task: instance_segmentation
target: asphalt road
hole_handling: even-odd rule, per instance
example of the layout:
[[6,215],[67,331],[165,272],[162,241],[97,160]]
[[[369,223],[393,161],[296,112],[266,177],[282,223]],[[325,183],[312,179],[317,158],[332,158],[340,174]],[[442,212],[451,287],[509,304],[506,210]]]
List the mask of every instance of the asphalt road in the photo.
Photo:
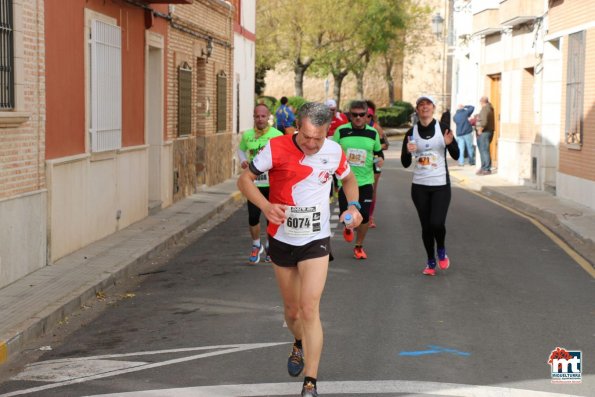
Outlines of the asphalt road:
[[[356,261],[338,229],[332,239],[333,256],[321,309],[326,341],[319,376],[319,392],[324,396],[378,395],[401,396],[545,396],[568,395],[595,396],[595,281],[532,223],[474,194],[455,187],[447,221],[447,248],[452,267],[432,278],[421,274],[425,261],[419,223],[410,196],[411,174],[395,159],[388,159],[383,170],[376,213],[378,227],[370,231],[364,246],[369,260]],[[93,321],[67,335],[22,372],[0,385],[0,397],[17,395],[40,396],[264,396],[299,395],[301,380],[288,377],[285,363],[292,338],[284,326],[281,303],[270,264],[248,265],[249,241],[246,211],[245,206],[167,261],[153,274],[143,276],[140,284],[130,287],[129,294],[105,308]],[[556,347],[582,351],[582,384],[552,384],[548,357]]]

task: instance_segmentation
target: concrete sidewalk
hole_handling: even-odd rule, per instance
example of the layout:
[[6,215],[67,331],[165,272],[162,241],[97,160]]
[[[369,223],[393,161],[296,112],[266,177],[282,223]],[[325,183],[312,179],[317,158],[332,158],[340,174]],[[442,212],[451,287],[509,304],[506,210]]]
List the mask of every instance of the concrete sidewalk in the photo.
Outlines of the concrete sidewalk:
[[79,309],[87,301],[119,281],[133,274],[142,263],[174,244],[183,236],[199,227],[216,214],[244,200],[236,185],[236,179],[233,178],[219,185],[210,187],[183,200],[99,241],[91,244],[59,260],[53,265],[45,267],[1,289],[0,296],[0,365],[20,352],[27,343],[49,331],[70,314]]
[[[71,254],[57,261],[54,265],[45,267],[5,287],[0,290],[0,365],[20,352],[27,343],[51,330],[62,320],[82,306],[99,292],[134,274],[141,264],[173,244],[186,234],[196,229],[217,213],[244,200],[236,187],[236,179],[231,179],[221,184],[211,187],[189,197],[120,231]],[[449,162],[453,185],[472,190],[536,219],[569,244],[573,249],[592,261],[595,257],[595,211],[531,188],[512,185],[496,175],[475,176],[475,168],[468,166],[462,167]],[[595,278],[593,263],[583,259],[582,267]]]

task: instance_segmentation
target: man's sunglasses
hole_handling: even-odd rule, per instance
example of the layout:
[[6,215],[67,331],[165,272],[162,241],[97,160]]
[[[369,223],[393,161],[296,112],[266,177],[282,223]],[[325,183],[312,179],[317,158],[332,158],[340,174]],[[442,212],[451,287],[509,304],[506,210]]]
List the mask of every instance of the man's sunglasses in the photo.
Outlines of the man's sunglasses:
[[367,112],[355,113],[357,112],[350,112],[351,116],[354,117],[365,117],[367,114]]

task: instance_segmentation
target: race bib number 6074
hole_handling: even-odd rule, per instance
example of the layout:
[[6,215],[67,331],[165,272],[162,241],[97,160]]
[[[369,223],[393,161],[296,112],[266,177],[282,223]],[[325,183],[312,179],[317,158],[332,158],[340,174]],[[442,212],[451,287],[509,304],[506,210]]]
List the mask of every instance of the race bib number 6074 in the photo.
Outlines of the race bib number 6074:
[[321,215],[320,210],[320,205],[314,206],[290,206],[286,211],[285,232],[289,235],[298,237],[310,236],[318,233],[321,228],[320,219]]

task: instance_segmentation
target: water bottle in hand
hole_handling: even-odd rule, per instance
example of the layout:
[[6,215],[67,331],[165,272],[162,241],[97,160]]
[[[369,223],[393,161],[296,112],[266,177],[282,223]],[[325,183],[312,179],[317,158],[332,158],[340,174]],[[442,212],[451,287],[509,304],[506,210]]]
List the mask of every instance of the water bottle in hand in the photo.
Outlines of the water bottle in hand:
[[352,215],[350,214],[345,214],[343,222],[345,226],[346,226],[350,225],[353,221]]
[[379,162],[380,158],[379,156],[374,156],[373,163],[374,163],[374,167],[376,172],[381,172],[381,167],[380,167],[376,164]]
[[[416,142],[414,137],[412,136],[410,136],[408,140],[408,143],[412,145],[416,145]],[[415,149],[410,151],[410,153],[414,153],[417,149],[417,146]]]

